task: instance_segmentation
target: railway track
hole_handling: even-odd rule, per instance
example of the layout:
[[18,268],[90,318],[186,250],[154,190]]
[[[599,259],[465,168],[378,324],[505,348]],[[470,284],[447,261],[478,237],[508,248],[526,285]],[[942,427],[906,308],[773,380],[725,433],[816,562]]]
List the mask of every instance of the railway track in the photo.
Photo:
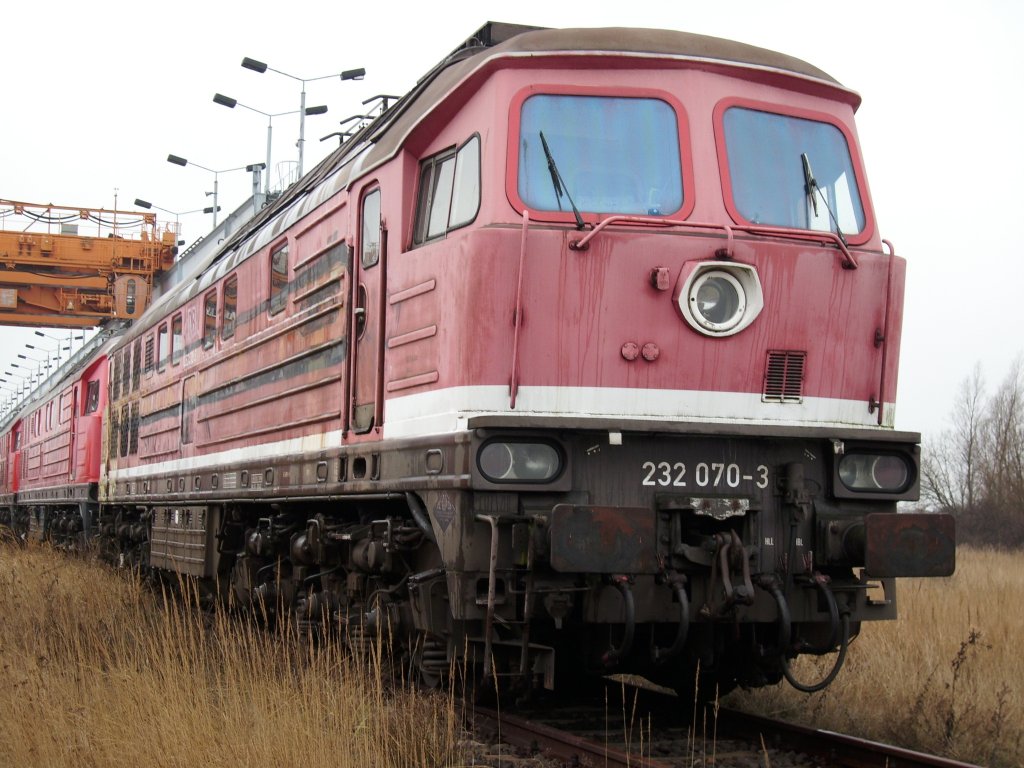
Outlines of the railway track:
[[970,764],[833,732],[824,731],[726,709],[708,715],[696,729],[680,723],[691,718],[667,710],[664,703],[655,707],[638,697],[631,702],[603,706],[592,703],[562,706],[556,709],[514,714],[476,707],[466,715],[476,733],[489,743],[499,744],[499,757],[515,758],[514,763],[497,762],[502,765],[586,768],[693,768],[697,766],[798,768],[827,766],[841,768],[973,768]]

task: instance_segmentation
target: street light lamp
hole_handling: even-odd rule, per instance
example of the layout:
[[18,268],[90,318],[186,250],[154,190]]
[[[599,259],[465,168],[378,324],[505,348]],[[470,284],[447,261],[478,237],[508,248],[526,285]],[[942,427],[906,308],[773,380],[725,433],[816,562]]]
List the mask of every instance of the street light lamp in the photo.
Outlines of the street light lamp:
[[[268,117],[267,144],[267,152],[266,163],[267,173],[265,184],[264,193],[269,196],[270,190],[270,180],[272,137],[272,119],[276,117],[294,114],[302,112],[303,116],[323,114],[328,111],[328,107],[324,105],[277,113],[268,113],[242,103],[231,97],[216,92],[213,98],[214,103],[233,109],[238,106]],[[299,174],[301,178],[301,147],[300,149]]]
[[17,354],[17,358],[33,362],[44,365],[48,376],[50,374],[52,361],[50,357],[42,358],[38,358],[19,353]]
[[203,209],[205,213],[208,210],[213,213],[213,228],[217,227],[217,212],[220,210],[218,204],[218,180],[219,174],[243,169],[252,171],[258,166],[262,166],[262,164],[253,164],[220,170],[215,170],[173,154],[169,154],[166,159],[170,163],[181,166],[191,165],[214,174],[213,204],[212,209]]
[[[214,207],[208,207],[182,212],[172,211],[153,204],[143,199],[136,198],[133,205],[147,209],[155,209],[171,215],[175,216],[175,232],[176,236],[180,236],[180,224],[179,220],[181,216],[199,212],[206,214],[214,213]],[[178,240],[177,245],[184,245],[185,240]]]
[[[37,365],[32,371],[31,375],[23,378],[30,381],[34,384],[36,379],[40,377],[40,371]],[[31,369],[13,362],[9,364],[12,368],[16,368],[27,371]],[[17,374],[12,374],[8,373],[8,375],[19,375]]]
[[[48,373],[51,371],[50,365],[54,355],[56,358],[56,364],[52,370],[58,370],[61,366],[61,355],[64,350],[69,351],[69,359],[71,346],[69,341],[68,346],[62,346],[58,343],[58,347],[54,350],[36,347],[31,344],[25,344],[26,349],[45,353]],[[38,362],[43,362],[41,359],[29,356],[29,357],[19,354],[17,357]]]
[[298,143],[298,174],[300,179],[303,173],[304,141],[304,120],[306,112],[305,102],[306,96],[305,87],[306,83],[329,78],[339,77],[342,81],[353,80],[361,80],[365,75],[365,68],[359,68],[347,70],[337,73],[311,78],[301,78],[274,68],[270,67],[265,63],[245,56],[241,63],[242,67],[262,74],[269,70],[298,81],[302,83],[302,90],[300,96],[300,133]]
[[[14,373],[9,370],[4,373],[4,377],[10,377],[17,378],[22,380],[21,388],[22,398],[30,388],[29,382],[29,378],[16,373]],[[0,383],[7,383],[14,384],[14,382],[10,382],[5,378],[0,378]],[[13,368],[18,366],[12,364]]]
[[[67,347],[63,346],[65,340],[55,336],[36,330],[34,335],[58,342],[57,349],[57,366],[60,367],[62,350],[68,350],[70,359],[74,341],[82,341],[84,346],[85,333],[76,336],[73,331],[68,331]],[[29,344],[24,345],[30,349],[47,352],[45,349],[39,349]]]

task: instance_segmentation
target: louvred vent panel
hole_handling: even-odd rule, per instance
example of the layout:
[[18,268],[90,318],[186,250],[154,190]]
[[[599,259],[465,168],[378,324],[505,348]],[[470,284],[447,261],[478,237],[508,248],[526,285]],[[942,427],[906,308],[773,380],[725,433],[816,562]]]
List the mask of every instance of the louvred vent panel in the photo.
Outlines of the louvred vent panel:
[[763,402],[796,403],[802,402],[804,373],[806,358],[806,352],[800,351],[768,351],[762,399]]

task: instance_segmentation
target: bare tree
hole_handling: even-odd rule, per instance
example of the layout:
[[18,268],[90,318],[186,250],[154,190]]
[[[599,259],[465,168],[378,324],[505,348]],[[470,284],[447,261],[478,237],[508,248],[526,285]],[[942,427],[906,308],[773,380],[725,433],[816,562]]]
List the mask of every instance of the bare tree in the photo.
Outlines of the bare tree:
[[1011,367],[1009,373],[991,399],[988,405],[985,423],[985,441],[984,482],[988,506],[1002,510],[1024,503],[1024,360],[1018,358]]
[[991,397],[987,399],[980,366],[976,365],[971,375],[961,384],[951,417],[952,426],[935,441],[926,442],[922,466],[922,497],[925,502],[955,514],[958,519],[958,536],[961,540],[1005,546],[1024,546],[1024,358],[1018,357],[1005,378]]
[[938,440],[927,445],[922,467],[922,493],[926,501],[948,510],[963,513],[974,509],[979,495],[981,442],[985,412],[984,381],[980,364],[976,364],[971,375],[961,383],[952,414],[952,427],[941,434]]

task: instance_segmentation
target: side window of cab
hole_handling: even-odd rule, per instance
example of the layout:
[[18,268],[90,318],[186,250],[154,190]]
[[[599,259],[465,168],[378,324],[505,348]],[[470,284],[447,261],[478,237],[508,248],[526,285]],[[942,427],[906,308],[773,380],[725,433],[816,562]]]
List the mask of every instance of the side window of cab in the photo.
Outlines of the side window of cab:
[[449,148],[427,158],[421,163],[416,218],[413,241],[417,245],[444,237],[448,232],[472,223],[475,219],[480,207],[480,139],[478,135],[474,135],[458,148]]

